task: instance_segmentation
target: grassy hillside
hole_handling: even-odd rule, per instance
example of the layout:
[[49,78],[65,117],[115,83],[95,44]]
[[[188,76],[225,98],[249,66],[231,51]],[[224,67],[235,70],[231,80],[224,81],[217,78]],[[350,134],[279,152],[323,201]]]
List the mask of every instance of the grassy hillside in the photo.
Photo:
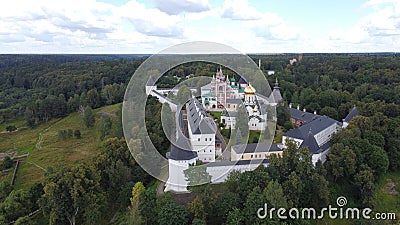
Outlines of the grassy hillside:
[[[73,113],[61,119],[54,119],[47,123],[39,125],[36,129],[23,128],[15,132],[8,133],[4,132],[0,132],[0,152],[16,151],[19,155],[29,153],[28,157],[22,160],[16,177],[15,184],[16,189],[29,187],[42,179],[44,173],[48,167],[70,166],[87,160],[91,160],[98,152],[97,148],[100,143],[98,128],[98,122],[104,113],[116,114],[121,104],[116,104],[96,109],[94,111],[96,114],[96,125],[92,128],[86,128],[83,123],[79,113]],[[71,138],[64,141],[58,137],[58,130],[80,129],[82,135],[81,139]],[[7,175],[0,179],[11,179],[11,176]],[[9,124],[21,124],[20,121],[15,121]],[[117,121],[116,117],[111,116],[113,122]]]

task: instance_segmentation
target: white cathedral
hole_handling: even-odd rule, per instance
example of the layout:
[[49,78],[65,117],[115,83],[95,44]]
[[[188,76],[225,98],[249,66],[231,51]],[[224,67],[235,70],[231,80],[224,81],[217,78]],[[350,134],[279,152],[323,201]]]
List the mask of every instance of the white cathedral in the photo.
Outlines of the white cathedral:
[[282,100],[277,82],[271,95],[267,97],[257,94],[255,88],[243,78],[236,82],[233,76],[231,79],[223,74],[222,69],[219,69],[212,79],[210,83],[201,88],[201,97],[197,98],[193,97],[183,106],[178,105],[165,96],[167,90],[157,89],[154,79],[150,78],[146,85],[146,94],[157,97],[161,103],[168,103],[176,114],[176,126],[182,130],[176,134],[176,142],[171,145],[171,150],[167,155],[169,163],[169,177],[164,191],[187,192],[188,181],[185,177],[184,172],[191,165],[195,165],[200,161],[205,165],[207,173],[211,175],[211,183],[217,183],[224,182],[231,171],[236,170],[243,172],[253,170],[261,164],[266,166],[268,162],[267,158],[272,154],[282,154],[282,146],[270,143],[263,143],[262,148],[256,148],[255,144],[236,146],[232,146],[232,152],[225,158],[222,157],[224,139],[219,134],[218,128],[215,122],[207,113],[209,111],[216,111],[221,112],[221,120],[217,122],[224,124],[226,128],[235,129],[236,119],[236,115],[239,107],[243,107],[248,115],[248,124],[250,130],[261,130],[268,129],[267,124],[267,105],[274,107],[278,101]]
[[283,134],[283,142],[279,144],[271,143],[246,144],[230,146],[229,159],[220,158],[225,153],[222,144],[224,142],[218,134],[218,128],[212,118],[208,115],[208,111],[221,111],[221,122],[228,128],[234,129],[236,122],[236,114],[239,107],[244,106],[248,114],[248,124],[250,130],[260,130],[267,129],[267,107],[275,107],[282,99],[277,80],[271,94],[267,97],[257,94],[253,86],[242,78],[238,82],[233,78],[225,77],[220,69],[209,84],[201,87],[201,98],[192,98],[183,106],[177,104],[165,96],[166,90],[157,89],[154,81],[151,77],[146,85],[146,93],[158,98],[160,102],[169,104],[171,108],[176,114],[176,127],[182,129],[180,133],[176,135],[176,142],[171,145],[171,150],[167,155],[169,163],[169,174],[164,191],[187,192],[188,180],[184,173],[191,165],[197,165],[200,160],[211,178],[211,183],[217,183],[224,182],[231,171],[252,171],[260,165],[268,166],[270,154],[282,155],[287,139],[295,140],[299,147],[308,147],[312,155],[314,164],[319,160],[324,161],[329,151],[331,135],[340,129],[345,128],[353,117],[359,114],[355,107],[341,123],[326,116],[322,116],[297,109],[289,108],[292,123],[300,127],[290,130]]
[[204,108],[208,111],[221,111],[222,113],[220,122],[225,125],[225,128],[235,129],[236,121],[236,116],[238,108],[243,105],[247,111],[249,122],[248,121],[249,130],[264,130],[267,126],[267,112],[266,107],[267,105],[274,106],[280,101],[282,100],[277,81],[276,82],[275,87],[271,95],[267,98],[260,95],[256,95],[256,89],[242,77],[237,83],[233,76],[231,79],[223,74],[221,67],[212,79],[211,83],[201,87],[201,101]]

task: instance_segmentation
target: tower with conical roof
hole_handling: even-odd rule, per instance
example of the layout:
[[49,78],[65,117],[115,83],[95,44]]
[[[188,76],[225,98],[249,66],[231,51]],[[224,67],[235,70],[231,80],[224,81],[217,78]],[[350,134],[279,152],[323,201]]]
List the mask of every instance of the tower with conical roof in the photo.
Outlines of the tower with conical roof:
[[280,92],[279,84],[277,78],[276,79],[275,84],[273,90],[271,94],[272,97],[270,97],[270,103],[274,103],[272,104],[276,105],[282,100],[282,96]]

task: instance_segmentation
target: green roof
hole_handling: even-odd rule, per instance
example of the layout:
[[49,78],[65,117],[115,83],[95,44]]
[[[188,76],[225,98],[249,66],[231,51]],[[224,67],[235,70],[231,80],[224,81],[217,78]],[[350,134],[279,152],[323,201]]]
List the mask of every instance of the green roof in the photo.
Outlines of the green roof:
[[205,100],[204,102],[205,104],[209,104],[209,100]]
[[237,86],[235,85],[231,85],[232,88],[237,88]]
[[239,89],[239,93],[243,93],[245,91],[243,89]]
[[229,80],[235,82],[236,81],[234,77],[233,77]]
[[215,96],[211,93],[207,93],[207,94],[202,95],[202,97],[213,97]]

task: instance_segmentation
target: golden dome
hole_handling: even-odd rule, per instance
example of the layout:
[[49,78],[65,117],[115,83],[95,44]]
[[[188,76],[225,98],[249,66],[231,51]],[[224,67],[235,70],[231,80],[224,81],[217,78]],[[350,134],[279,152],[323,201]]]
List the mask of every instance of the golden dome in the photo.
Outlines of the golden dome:
[[250,84],[244,89],[244,93],[247,94],[253,94],[254,95],[256,91],[254,87],[250,86],[252,85]]

